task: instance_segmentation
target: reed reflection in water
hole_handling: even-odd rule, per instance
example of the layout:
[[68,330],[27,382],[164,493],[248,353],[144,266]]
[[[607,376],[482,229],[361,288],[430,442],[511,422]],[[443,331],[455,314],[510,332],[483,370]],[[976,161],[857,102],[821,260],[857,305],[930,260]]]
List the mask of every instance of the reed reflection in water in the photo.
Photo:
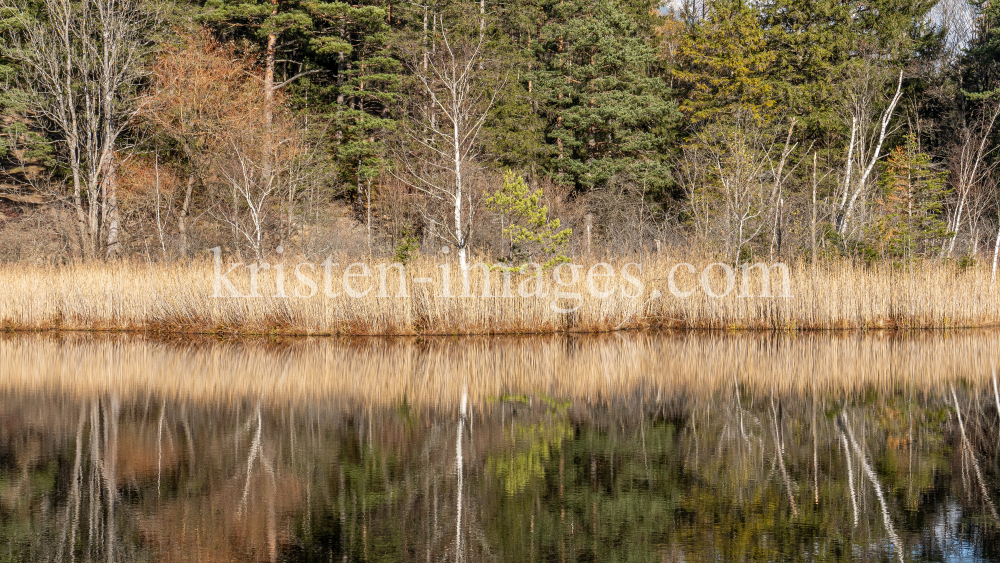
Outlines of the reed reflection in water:
[[1000,366],[1000,334],[991,332],[784,336],[704,334],[655,334],[507,339],[296,340],[285,342],[154,341],[133,338],[20,336],[0,340],[0,559],[29,561],[523,561],[1000,560],[1000,433],[1000,395],[991,365]]

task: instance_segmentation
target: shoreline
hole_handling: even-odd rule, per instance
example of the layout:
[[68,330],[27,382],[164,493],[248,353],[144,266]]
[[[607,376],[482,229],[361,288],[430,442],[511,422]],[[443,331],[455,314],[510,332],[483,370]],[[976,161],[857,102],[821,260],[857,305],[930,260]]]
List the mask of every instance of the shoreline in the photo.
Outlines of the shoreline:
[[161,330],[146,328],[18,328],[0,327],[0,336],[39,335],[71,335],[158,337],[200,337],[216,339],[247,339],[270,338],[306,339],[311,338],[332,339],[341,338],[386,339],[402,338],[413,339],[432,338],[436,339],[455,338],[523,338],[557,336],[605,336],[634,333],[656,334],[661,333],[697,334],[820,335],[826,334],[917,333],[927,332],[940,333],[959,331],[983,331],[1000,330],[1000,324],[960,326],[887,326],[791,328],[724,328],[675,326],[652,324],[647,326],[605,330],[558,330],[527,332],[456,332],[362,333],[340,332],[313,333],[277,330],[267,332],[180,330]]

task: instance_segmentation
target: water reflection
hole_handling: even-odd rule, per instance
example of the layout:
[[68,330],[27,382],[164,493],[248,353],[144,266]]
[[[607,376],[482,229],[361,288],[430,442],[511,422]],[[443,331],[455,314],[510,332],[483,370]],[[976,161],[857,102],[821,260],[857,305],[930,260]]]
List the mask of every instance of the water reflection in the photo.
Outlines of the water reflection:
[[408,341],[166,342],[120,338],[17,337],[0,340],[0,558],[18,561],[768,561],[783,560],[1000,561],[1000,438],[1000,396],[990,364],[1000,365],[1000,336],[993,333],[783,337],[707,335],[631,335],[626,337]]

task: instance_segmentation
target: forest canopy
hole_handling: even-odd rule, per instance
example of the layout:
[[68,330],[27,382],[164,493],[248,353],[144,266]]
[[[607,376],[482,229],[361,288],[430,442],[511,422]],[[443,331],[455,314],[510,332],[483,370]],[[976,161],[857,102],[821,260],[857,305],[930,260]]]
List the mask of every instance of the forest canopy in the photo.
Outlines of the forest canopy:
[[[992,260],[1000,240],[1000,191],[996,184],[1000,7],[985,0],[686,0],[665,5],[653,0],[438,1],[421,4],[380,0],[352,3],[303,0],[214,0],[161,3],[132,0],[0,0],[0,261],[58,262],[129,257],[168,262],[202,256],[212,246],[248,259],[264,259],[278,249],[313,258],[335,253],[393,257],[446,246],[505,262],[562,260],[575,254],[625,255],[681,246],[724,261],[837,257],[893,262],[917,259]],[[535,233],[513,239],[509,217],[493,201],[522,194],[505,205],[555,220],[566,239],[556,257]]]

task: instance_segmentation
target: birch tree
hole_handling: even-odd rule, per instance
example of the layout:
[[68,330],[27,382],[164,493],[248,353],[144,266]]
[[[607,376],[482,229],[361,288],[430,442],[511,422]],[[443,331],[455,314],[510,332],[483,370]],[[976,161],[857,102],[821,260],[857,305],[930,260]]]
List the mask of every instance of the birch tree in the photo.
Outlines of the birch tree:
[[789,160],[795,147],[791,142],[792,120],[787,131],[756,118],[748,111],[735,110],[733,114],[706,126],[683,149],[683,157],[678,160],[676,178],[686,192],[689,202],[688,211],[697,232],[704,237],[717,236],[726,242],[726,254],[736,263],[746,259],[746,248],[770,228],[771,250],[780,242],[782,187],[790,172]]
[[[294,237],[298,221],[295,209],[304,192],[327,185],[330,172],[324,144],[308,134],[309,124],[302,120],[293,119],[286,111],[275,111],[268,125],[261,112],[248,112],[246,121],[229,121],[230,130],[218,136],[219,148],[228,152],[227,156],[216,161],[221,198],[210,213],[228,227],[233,237],[232,245],[241,257],[244,249],[258,261],[263,260],[270,248],[281,246]],[[259,135],[260,130],[266,130],[269,134]]]
[[401,127],[403,137],[395,149],[398,162],[394,175],[428,200],[423,208],[424,220],[437,236],[457,249],[463,278],[468,275],[467,249],[474,222],[477,194],[472,192],[470,179],[482,155],[481,138],[483,127],[506,82],[506,77],[486,55],[484,37],[470,41],[442,27],[436,49],[409,63],[419,94],[427,103],[412,103],[410,116]]
[[837,230],[840,235],[845,235],[859,199],[870,185],[871,176],[880,157],[883,145],[888,134],[895,110],[902,96],[903,73],[900,72],[894,94],[879,119],[872,125],[873,110],[881,93],[876,89],[881,82],[877,80],[877,72],[868,65],[863,65],[861,74],[855,77],[855,87],[849,97],[848,109],[852,120],[850,141],[848,145],[844,177],[844,186],[837,212]]
[[992,288],[995,284],[998,267],[1000,263],[1000,190],[997,190],[995,186],[993,195],[994,199],[994,206],[996,210],[997,218],[997,233],[994,243],[991,273],[991,282],[990,287]]
[[951,178],[955,196],[948,218],[948,229],[952,234],[943,251],[944,256],[951,257],[964,221],[973,223],[972,235],[975,245],[975,221],[986,205],[983,186],[985,178],[990,174],[997,164],[995,160],[990,158],[995,148],[991,146],[992,133],[997,119],[1000,114],[1000,102],[993,102],[991,107],[985,108],[968,123],[959,129],[958,136],[950,158]]
[[43,129],[56,140],[62,150],[58,157],[70,173],[70,195],[67,199],[75,215],[79,243],[86,258],[114,257],[119,251],[120,224],[117,193],[120,138],[137,114],[135,92],[145,73],[142,63],[152,47],[148,37],[158,17],[140,0],[41,0],[37,10],[25,0],[0,0],[0,9],[11,14],[16,25],[10,29],[2,54],[19,63],[22,72],[16,87],[22,90],[33,114]]

